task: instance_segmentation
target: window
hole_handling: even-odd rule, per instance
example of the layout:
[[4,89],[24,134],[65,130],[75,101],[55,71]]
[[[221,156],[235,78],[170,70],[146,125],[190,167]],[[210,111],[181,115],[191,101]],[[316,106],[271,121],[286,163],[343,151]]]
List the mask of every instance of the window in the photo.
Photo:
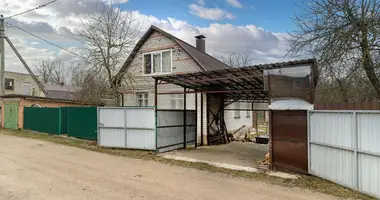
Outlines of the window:
[[172,61],[171,63],[172,57],[172,51],[170,50],[164,50],[166,51],[161,51],[143,54],[143,68],[144,66],[143,73],[146,74],[157,74],[170,73],[172,68]]
[[14,90],[14,79],[11,79],[5,78],[5,89],[10,90]]
[[36,96],[36,89],[34,88],[32,88],[32,96]]
[[236,103],[235,104],[235,114],[234,118],[240,118],[240,103],[238,102]]
[[142,107],[147,106],[148,106],[148,93],[137,93],[137,102],[138,106]]
[[246,118],[250,118],[250,113],[253,111],[247,110],[246,113]]
[[26,95],[30,95],[30,93],[31,83],[25,82],[23,82],[23,94]]
[[184,107],[183,103],[184,101],[183,95],[181,94],[173,94],[172,96],[171,94],[170,101],[171,103],[170,108],[173,109],[183,109]]

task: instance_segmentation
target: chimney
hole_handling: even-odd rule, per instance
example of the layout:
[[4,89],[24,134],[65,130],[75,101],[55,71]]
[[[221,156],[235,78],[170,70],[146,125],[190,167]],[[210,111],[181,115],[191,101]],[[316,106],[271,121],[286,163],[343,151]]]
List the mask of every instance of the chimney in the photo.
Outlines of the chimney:
[[207,38],[203,35],[197,35],[199,36],[195,36],[196,40],[196,48],[200,51],[205,53],[205,38]]

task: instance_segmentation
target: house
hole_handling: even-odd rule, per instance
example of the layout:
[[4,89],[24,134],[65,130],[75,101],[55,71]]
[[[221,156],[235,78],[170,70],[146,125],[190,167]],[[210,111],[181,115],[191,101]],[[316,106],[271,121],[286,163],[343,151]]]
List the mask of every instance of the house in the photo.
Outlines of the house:
[[49,97],[49,98],[58,99],[70,100],[74,100],[74,95],[76,91],[74,87],[67,85],[66,85],[63,83],[59,84],[44,84],[44,86],[46,90]]
[[[121,89],[120,92],[124,94],[124,106],[154,106],[154,101],[155,92],[153,76],[168,74],[180,74],[192,72],[210,71],[214,70],[231,68],[231,67],[211,56],[205,52],[206,42],[206,37],[202,35],[195,36],[196,42],[196,47],[195,47],[172,35],[152,25],[139,41],[123,66],[127,66],[127,73],[133,74],[133,89]],[[241,110],[237,110],[233,112],[226,111],[226,117],[229,130],[238,128],[242,125],[252,126],[251,111]],[[158,98],[157,109],[183,109],[183,94],[171,94],[169,95],[163,95]],[[195,109],[195,94],[188,94],[186,108],[189,109]],[[171,86],[161,86],[160,91],[166,91],[173,93],[184,90],[180,87]],[[198,107],[198,121],[200,121],[201,109],[202,108]],[[204,94],[203,102],[207,102],[206,94]],[[200,95],[198,95],[198,102],[202,101]],[[240,107],[238,103],[233,107]],[[205,107],[202,113],[206,113]],[[202,119],[206,120],[206,116]],[[205,120],[203,123],[207,123]]]
[[27,95],[32,96],[45,97],[44,93],[40,90],[37,84],[34,80],[30,74],[27,74],[15,72],[5,71],[4,73],[5,93],[6,95],[11,94]]
[[48,83],[43,85],[44,89],[47,93],[47,96],[43,92],[35,81],[30,74],[22,73],[15,72],[5,71],[4,75],[5,91],[5,95],[22,95],[40,97],[47,97],[54,99],[73,100],[73,95],[76,91],[73,87],[66,85],[62,84],[52,84]]

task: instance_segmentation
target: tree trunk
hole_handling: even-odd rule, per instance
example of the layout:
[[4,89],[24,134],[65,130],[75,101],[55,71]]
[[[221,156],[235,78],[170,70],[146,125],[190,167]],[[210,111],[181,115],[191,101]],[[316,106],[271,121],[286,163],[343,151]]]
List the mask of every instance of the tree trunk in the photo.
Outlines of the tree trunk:
[[339,86],[338,86],[341,93],[342,94],[343,102],[348,102],[347,87],[345,87],[341,80],[337,78],[336,79],[336,80]]
[[120,101],[119,94],[117,90],[117,86],[115,84],[111,83],[112,90],[112,94],[115,101],[115,104],[118,106],[120,106]]
[[379,99],[380,101],[380,82],[378,78],[375,73],[374,68],[373,62],[370,53],[368,42],[367,34],[363,34],[361,45],[362,55],[362,66],[365,71],[368,78],[376,93],[378,101]]

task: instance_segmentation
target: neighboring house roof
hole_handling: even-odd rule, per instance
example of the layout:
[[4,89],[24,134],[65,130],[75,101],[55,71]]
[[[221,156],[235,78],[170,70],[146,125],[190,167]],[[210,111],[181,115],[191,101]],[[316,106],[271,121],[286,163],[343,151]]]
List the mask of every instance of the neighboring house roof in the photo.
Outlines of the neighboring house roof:
[[142,37],[138,42],[129,56],[123,66],[124,70],[126,70],[127,66],[131,63],[138,52],[139,50],[153,32],[156,31],[175,41],[178,45],[182,47],[190,57],[194,59],[194,60],[200,67],[206,71],[216,70],[221,69],[226,69],[231,68],[231,67],[213,57],[208,54],[198,50],[198,49],[182,40],[152,25]]
[[74,88],[70,86],[65,85],[53,84],[44,84],[45,87],[47,91],[49,98],[59,99],[63,99],[72,100],[73,98],[73,93],[75,93],[76,92]]

